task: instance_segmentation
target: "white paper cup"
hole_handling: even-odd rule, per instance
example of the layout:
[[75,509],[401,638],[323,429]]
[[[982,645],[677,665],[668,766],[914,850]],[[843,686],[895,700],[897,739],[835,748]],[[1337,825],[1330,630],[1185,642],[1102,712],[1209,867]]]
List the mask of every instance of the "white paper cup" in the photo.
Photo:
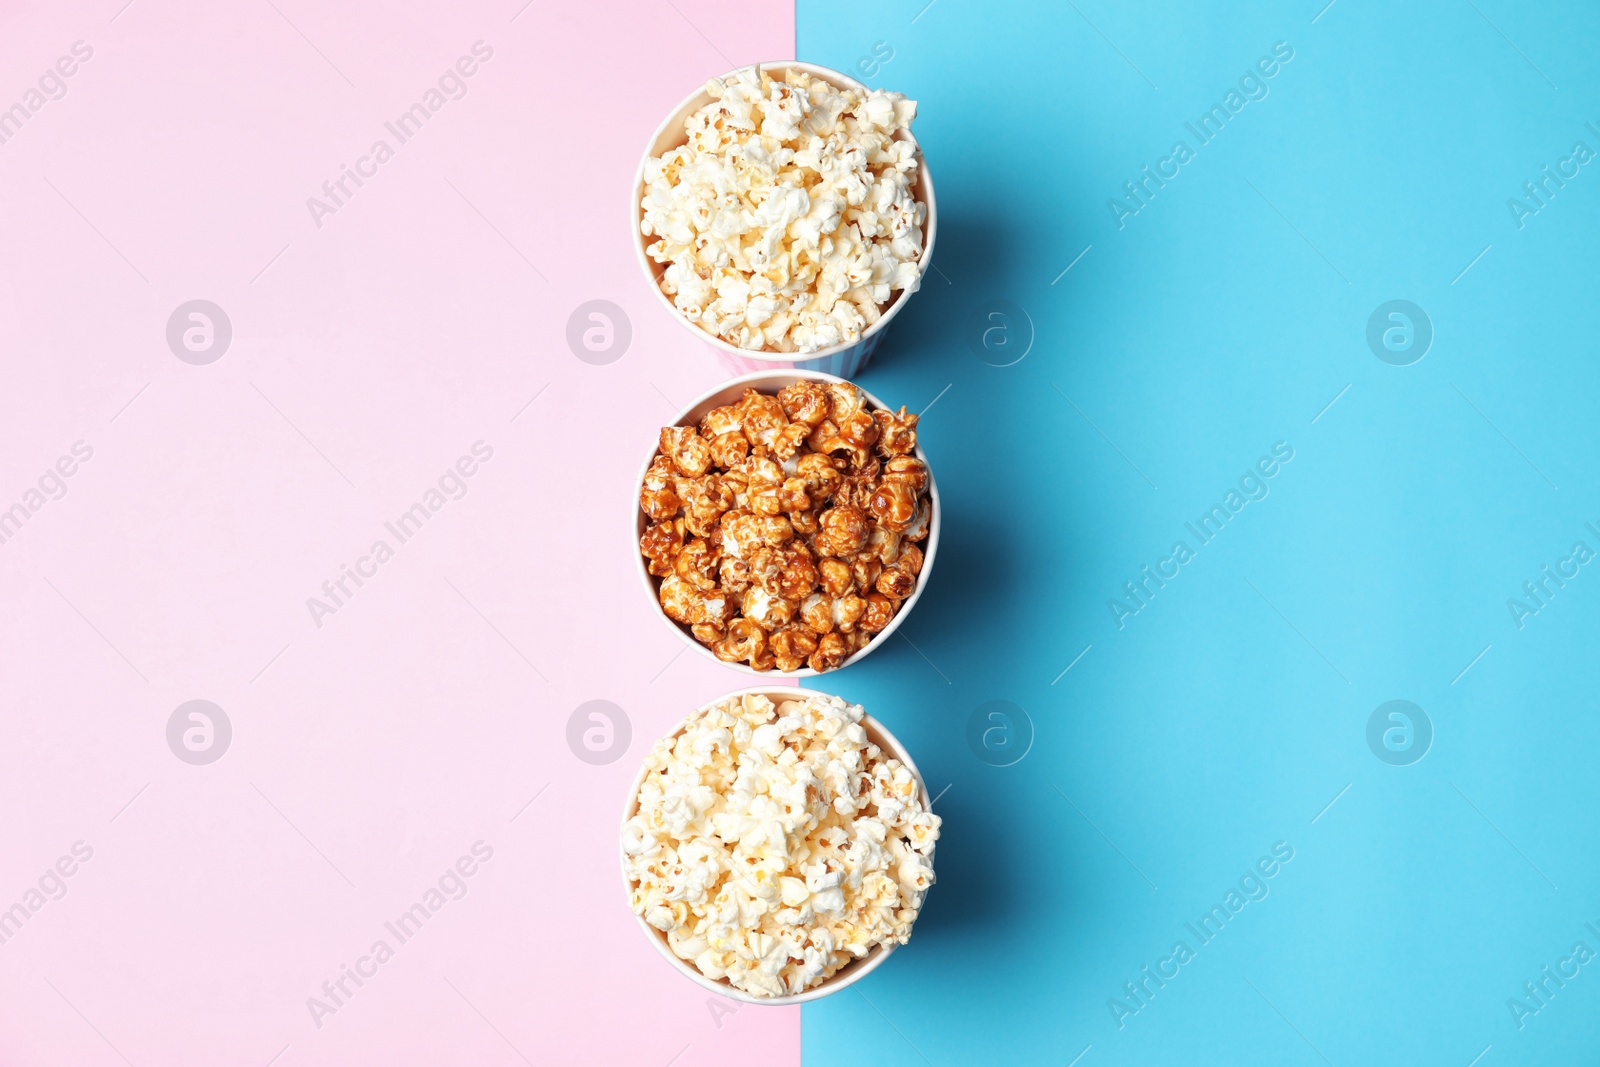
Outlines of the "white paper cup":
[[[741,397],[747,387],[759,392],[773,394],[797,380],[814,380],[825,384],[844,382],[842,378],[822,372],[794,369],[762,371],[731,379],[689,403],[672,424],[697,426],[702,418],[714,408],[732,403]],[[668,617],[660,604],[659,589],[662,580],[650,574],[645,557],[638,550],[639,542],[650,522],[638,503],[648,470],[660,447],[654,442],[645,458],[633,492],[635,562],[637,570],[655,612],[686,644],[719,665],[758,677],[774,677],[774,671],[758,671],[744,663],[731,663],[718,659],[713,651],[694,637],[690,628]],[[906,618],[924,591],[933,567],[941,529],[942,512],[935,477],[920,443],[913,452],[928,472],[928,496],[931,512],[928,536],[920,544],[925,559],[916,586],[887,625],[869,643],[846,658],[836,670],[855,664],[886,642]],[[871,393],[862,389],[871,410],[894,410]],[[820,673],[804,666],[797,671],[779,677],[813,677]]]
[[[687,142],[683,124],[689,114],[713,101],[703,86],[690,95],[673,111],[656,131],[636,173],[633,190],[632,219],[638,259],[651,290],[675,320],[717,351],[725,366],[736,373],[785,368],[816,371],[851,378],[868,365],[889,324],[913,294],[904,290],[898,291],[879,319],[865,330],[859,340],[806,353],[786,353],[746,350],[716,337],[687,320],[660,288],[659,279],[666,265],[657,263],[644,251],[652,239],[642,233],[645,162]],[[921,149],[917,146],[918,176],[914,190],[916,199],[926,207],[923,247],[918,261],[925,275],[929,269],[936,236],[936,206],[934,185]],[[777,61],[757,64],[758,69],[775,75],[794,68],[835,86],[866,93],[869,88],[849,76],[829,68],[797,61]],[[895,135],[917,147],[916,138],[907,130]]]
[[[756,996],[736,988],[725,980],[714,980],[703,974],[692,962],[679,958],[669,946],[666,935],[636,915],[636,920],[660,955],[682,974],[713,993],[744,1003],[773,1006],[794,1005],[828,996],[860,980],[881,965],[898,946],[893,942],[874,945],[865,956],[849,963],[820,984],[797,994],[772,997]],[[869,714],[860,721],[869,739],[891,757],[899,760],[913,775],[922,810],[931,810],[931,799],[924,780],[909,753],[893,734]],[[779,686],[758,686],[726,693],[696,710],[695,715],[734,697],[756,694],[767,696],[775,702],[786,699],[831,696],[814,690]],[[623,825],[637,813],[639,791],[646,777],[646,768],[642,765],[630,788],[623,816]],[[619,841],[619,857],[623,865],[625,890],[632,891],[626,873],[626,860]],[[683,732],[689,720],[688,716],[666,737],[673,737]],[[916,900],[919,911],[926,897],[926,889]],[[927,853],[928,862],[933,863],[935,847]]]

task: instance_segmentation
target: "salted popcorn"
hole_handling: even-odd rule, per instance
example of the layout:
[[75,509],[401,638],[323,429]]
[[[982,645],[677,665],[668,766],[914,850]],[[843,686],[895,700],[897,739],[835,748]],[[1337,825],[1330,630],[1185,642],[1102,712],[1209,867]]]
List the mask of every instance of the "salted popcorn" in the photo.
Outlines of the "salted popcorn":
[[672,951],[707,976],[759,997],[795,994],[815,986],[880,944],[906,944],[927,889],[933,882],[932,858],[941,820],[926,809],[910,770],[867,740],[862,707],[821,695],[775,703],[766,696],[746,694],[691,716],[681,731],[658,742],[648,756],[636,814],[622,827],[623,863],[633,911],[665,934]]
[[912,143],[893,136],[911,124],[917,105],[899,93],[840,89],[797,69],[782,72],[783,82],[752,67],[706,84],[714,100],[685,119],[687,143],[645,163],[642,234],[657,238],[647,246],[648,255],[666,266],[659,285],[688,319],[709,333],[745,349],[804,353],[859,340],[864,329],[879,319],[895,290],[915,291],[920,283],[926,207],[913,194],[918,164]]

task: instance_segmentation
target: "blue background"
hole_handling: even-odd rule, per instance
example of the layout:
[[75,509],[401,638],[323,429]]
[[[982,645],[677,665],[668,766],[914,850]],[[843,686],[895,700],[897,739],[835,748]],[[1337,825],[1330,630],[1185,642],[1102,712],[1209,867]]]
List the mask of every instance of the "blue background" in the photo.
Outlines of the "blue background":
[[[1600,563],[1591,563],[1519,630],[1506,603],[1581,540],[1600,550],[1596,457],[1595,278],[1600,162],[1587,165],[1519,230],[1506,203],[1600,124],[1599,15],[1591,8],[1482,0],[1396,5],[1357,0],[1264,5],[975,4],[969,0],[798,0],[798,54],[918,100],[917,131],[938,186],[937,269],[897,322],[862,383],[888,401],[929,409],[922,430],[946,506],[943,541],[928,590],[902,633],[863,664],[821,681],[884,719],[915,752],[945,820],[932,893],[911,944],[862,984],[803,1009],[805,1061],[882,1063],[1225,1064],[1548,1064],[1600,1057],[1600,960],[1590,963],[1519,1030],[1506,1002],[1600,926],[1597,681]],[[1121,630],[1106,603],[1172,547],[1279,440],[1295,458]],[[1369,315],[1393,298],[1420,304],[1436,332],[1426,357],[1407,367],[1381,362],[1365,341]],[[1380,762],[1365,739],[1368,716],[1390,699],[1413,700],[1433,722],[1431,750],[1409,767]],[[1024,708],[1037,737],[1020,763],[990,767],[966,743],[968,715],[992,699]],[[1185,930],[1280,840],[1295,856],[1208,946]],[[1295,56],[1204,148],[1186,129],[1281,40]],[[1106,202],[1181,138],[1197,155],[1120,230]],[[1120,1030],[1106,1002],[1182,939],[1196,956]],[[1008,300],[1014,365],[975,342]]]

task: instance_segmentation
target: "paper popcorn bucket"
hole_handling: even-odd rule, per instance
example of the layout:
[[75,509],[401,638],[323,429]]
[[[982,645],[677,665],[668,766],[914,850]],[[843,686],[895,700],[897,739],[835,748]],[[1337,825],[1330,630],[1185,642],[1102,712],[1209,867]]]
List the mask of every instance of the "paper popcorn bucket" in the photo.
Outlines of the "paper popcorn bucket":
[[[880,318],[866,329],[859,340],[803,354],[745,350],[716,337],[689,322],[660,288],[659,279],[666,266],[655,262],[644,250],[651,241],[640,231],[643,218],[644,173],[646,161],[686,142],[683,124],[689,114],[713,100],[703,86],[679,104],[656,131],[638,167],[633,188],[632,222],[638,260],[653,292],[672,317],[718,353],[724,365],[736,373],[789,368],[827,373],[848,379],[867,367],[894,316],[900,311],[914,293],[898,290]],[[916,200],[925,205],[924,244],[918,262],[924,274],[929,270],[936,236],[936,207],[934,185],[921,149],[917,147],[918,175],[915,191]],[[761,70],[775,74],[794,68],[835,86],[865,93],[869,88],[849,76],[822,66],[796,61],[774,61],[755,65]],[[906,130],[896,136],[917,146],[915,137]]]
[[[784,674],[757,671],[746,663],[729,663],[718,659],[713,651],[694,637],[689,627],[673,620],[663,610],[658,593],[662,579],[650,575],[646,559],[637,549],[650,520],[638,504],[645,478],[659,447],[653,442],[644,458],[633,492],[635,564],[644,588],[657,615],[687,646],[720,665],[756,677],[813,677],[820,673],[808,667]],[[674,419],[672,425],[697,425],[711,409],[736,402],[748,387],[772,395],[797,380],[810,379],[826,384],[844,381],[843,377],[809,369],[763,370],[729,380],[696,398]],[[933,468],[919,442],[913,453],[928,471],[929,533],[921,544],[924,560],[917,585],[882,631],[866,645],[849,656],[834,670],[843,670],[883,646],[911,612],[927,586],[937,554],[942,522],[942,508]],[[871,410],[894,410],[863,387],[862,391]]]
[[[690,962],[677,956],[672,950],[665,934],[636,915],[637,922],[659,954],[677,971],[707,990],[729,999],[745,1003],[769,1006],[797,1005],[833,994],[864,978],[883,963],[898,946],[893,942],[876,945],[864,956],[849,963],[817,986],[797,994],[771,997],[756,996],[734,987],[725,980],[710,979]],[[911,773],[916,783],[916,794],[924,811],[931,811],[932,801],[923,777],[904,745],[881,722],[865,714],[860,722],[870,740],[891,757],[899,760]],[[697,714],[734,697],[759,694],[775,701],[831,696],[817,691],[787,686],[757,686],[724,694],[697,709]],[[647,773],[643,764],[630,787],[622,819],[623,826],[637,813],[639,792]],[[626,871],[626,857],[619,842],[619,858],[624,874],[624,887],[629,887]],[[666,736],[675,736],[684,730],[688,722],[688,716]],[[916,897],[919,911],[926,898],[926,889]],[[937,849],[936,844],[927,854],[930,864]]]

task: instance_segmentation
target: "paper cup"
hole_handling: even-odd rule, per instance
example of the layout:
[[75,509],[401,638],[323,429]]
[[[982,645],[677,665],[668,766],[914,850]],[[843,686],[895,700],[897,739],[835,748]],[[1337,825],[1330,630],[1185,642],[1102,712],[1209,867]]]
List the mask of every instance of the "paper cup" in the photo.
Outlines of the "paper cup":
[[[751,1004],[774,1006],[794,1005],[828,996],[860,980],[880,966],[899,945],[892,943],[874,945],[867,955],[849,963],[819,985],[798,994],[770,997],[756,996],[736,988],[725,980],[714,980],[704,974],[689,961],[680,958],[670,948],[666,935],[636,915],[637,922],[661,956],[679,972],[704,988],[726,998]],[[914,776],[917,795],[924,811],[931,810],[931,799],[923,778],[907,750],[881,723],[868,714],[860,721],[870,740],[891,757],[899,760]],[[726,693],[696,710],[696,715],[734,697],[756,694],[765,695],[776,702],[786,699],[831,696],[817,691],[796,687],[758,686]],[[622,821],[623,825],[637,813],[639,791],[648,772],[642,764],[630,788]],[[632,890],[626,875],[626,859],[619,842],[619,858],[623,866],[625,889]],[[673,737],[685,730],[688,722],[688,717],[666,736]],[[926,897],[925,891],[916,900],[919,910]],[[926,854],[931,864],[937,845]]]
[[[734,378],[693,400],[674,420],[673,425],[697,425],[710,410],[737,401],[748,387],[769,395],[798,380],[814,380],[825,384],[843,382],[843,378],[819,371],[793,370],[767,370]],[[647,471],[658,452],[658,444],[651,444],[635,484],[633,498],[635,560],[638,573],[655,612],[687,645],[720,665],[757,677],[774,677],[774,671],[760,672],[743,663],[728,663],[717,658],[713,651],[694,637],[690,628],[669,618],[660,604],[659,589],[662,579],[650,575],[645,557],[638,550],[639,542],[650,522],[638,504]],[[907,597],[887,626],[868,643],[845,659],[836,671],[860,661],[886,642],[908,616],[925,589],[934,564],[941,529],[942,511],[933,469],[919,443],[913,453],[928,471],[928,496],[931,512],[928,536],[920,544],[925,558],[916,589]],[[870,410],[894,410],[863,388]],[[820,673],[808,667],[780,677],[813,677]]]
[[[633,231],[639,263],[655,296],[676,321],[718,352],[725,366],[735,373],[787,368],[821,372],[851,378],[868,365],[889,324],[913,294],[900,289],[878,320],[866,329],[859,340],[807,353],[786,353],[746,350],[716,337],[687,320],[660,288],[659,279],[666,265],[657,263],[644,251],[652,239],[642,233],[645,162],[687,142],[683,124],[688,115],[713,100],[703,87],[688,96],[656,131],[636,173],[632,206]],[[924,244],[918,261],[925,275],[930,266],[936,232],[936,207],[934,186],[923,153],[917,147],[918,177],[914,188],[916,200],[925,205]],[[755,65],[761,70],[775,75],[790,69],[803,71],[836,87],[868,92],[867,87],[849,76],[822,66],[796,61],[776,61]],[[916,138],[907,130],[895,136],[917,146]]]

